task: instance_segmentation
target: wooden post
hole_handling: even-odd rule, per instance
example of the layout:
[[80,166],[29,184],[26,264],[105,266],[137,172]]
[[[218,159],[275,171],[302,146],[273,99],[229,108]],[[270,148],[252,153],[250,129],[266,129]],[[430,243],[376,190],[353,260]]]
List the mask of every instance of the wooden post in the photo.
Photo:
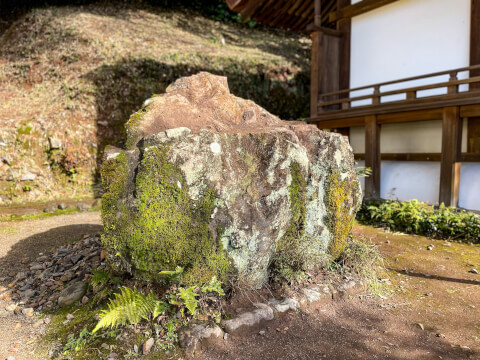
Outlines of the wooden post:
[[322,33],[318,31],[321,25],[321,0],[315,0],[314,7],[314,25],[315,31],[311,33],[312,43],[311,72],[310,107],[310,117],[316,117],[318,113],[318,104],[320,88],[320,74],[321,70],[320,68],[321,56],[322,48],[321,50],[322,37]]
[[[458,93],[458,85],[449,85],[447,91],[448,94],[454,94]],[[457,76],[457,72],[452,72],[450,75],[449,81],[452,82],[458,80]]]
[[318,31],[314,31],[311,35],[312,43],[311,71],[310,101],[310,117],[316,117],[318,113],[318,105],[320,86],[320,61],[321,41],[322,33]]
[[459,107],[448,107],[443,109],[442,142],[441,167],[440,178],[440,187],[439,202],[449,206],[457,206],[460,180],[460,168],[461,140],[462,122],[459,113]]
[[378,123],[375,115],[365,116],[365,167],[371,167],[372,173],[369,177],[365,178],[365,199],[380,199],[380,186],[381,164],[380,139],[380,126]]
[[380,103],[380,95],[379,97],[380,92],[380,88],[379,86],[375,86],[374,88],[372,100],[372,105],[379,105]]
[[[351,40],[351,18],[345,18],[347,19],[342,19],[337,22],[337,29],[342,35],[341,43],[340,48],[339,63],[339,89],[346,89],[350,88],[350,62],[351,54],[350,56]],[[351,0],[337,0],[337,11],[351,4]],[[348,97],[348,93],[341,96],[344,97]]]
[[[480,0],[471,0],[471,18],[470,41],[470,65],[475,65],[480,64]],[[467,152],[480,154],[480,117],[472,117],[468,119],[467,138]],[[469,85],[469,90],[478,90],[480,86],[478,83],[473,83]],[[480,76],[480,70],[470,72],[470,76]]]

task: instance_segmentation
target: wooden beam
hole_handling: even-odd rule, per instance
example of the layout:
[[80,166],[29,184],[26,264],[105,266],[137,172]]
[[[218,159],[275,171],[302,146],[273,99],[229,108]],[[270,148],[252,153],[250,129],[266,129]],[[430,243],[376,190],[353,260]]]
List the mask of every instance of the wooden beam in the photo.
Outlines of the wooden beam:
[[350,5],[342,8],[329,14],[329,21],[333,22],[337,21],[341,19],[350,18],[365,13],[394,2],[399,0],[364,0],[360,2],[352,5]]
[[462,153],[461,156],[461,162],[471,162],[480,163],[480,153],[472,153],[468,152],[466,153]]
[[386,114],[378,115],[377,118],[380,124],[400,123],[420,121],[435,120],[441,120],[443,115],[442,109],[432,109],[430,110],[414,111]]
[[381,164],[380,141],[380,125],[377,123],[376,116],[372,115],[365,118],[365,167],[371,167],[372,173],[369,177],[365,178],[365,199],[380,199],[380,186]]
[[[428,161],[439,162],[441,159],[441,153],[381,153],[381,160],[390,161]],[[358,153],[360,154],[355,154],[355,160],[365,160],[365,154]]]
[[461,106],[460,111],[460,117],[465,118],[476,117],[480,117],[480,101],[479,103],[470,105]]
[[[416,161],[441,162],[441,153],[381,153],[381,161]],[[480,154],[476,153],[462,153],[460,156],[460,162],[464,163],[469,162],[480,163]],[[354,153],[355,160],[365,160],[365,153]]]
[[340,128],[360,126],[364,126],[365,124],[365,118],[363,117],[358,117],[354,118],[350,118],[346,119],[334,120],[328,121],[330,120],[315,121],[315,119],[308,119],[308,123],[312,124],[316,124],[319,129],[329,129]]
[[449,206],[457,206],[458,202],[459,187],[460,181],[460,168],[461,140],[462,122],[459,113],[459,107],[446,107],[443,111],[442,140],[441,168],[440,175],[440,185],[439,202]]
[[480,104],[480,91],[475,91],[473,92],[463,92],[458,94],[442,95],[417,99],[413,101],[406,100],[387,103],[383,103],[379,105],[373,105],[353,107],[346,111],[331,111],[320,113],[315,120],[332,120],[363,116],[405,112],[444,108],[444,107],[469,105],[476,104]]

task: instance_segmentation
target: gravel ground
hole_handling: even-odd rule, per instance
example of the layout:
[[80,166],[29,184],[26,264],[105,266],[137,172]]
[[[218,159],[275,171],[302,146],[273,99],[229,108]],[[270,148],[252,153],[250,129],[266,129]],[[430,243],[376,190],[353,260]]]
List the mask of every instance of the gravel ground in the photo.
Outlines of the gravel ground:
[[[63,246],[75,240],[81,239],[86,235],[93,235],[101,232],[101,221],[99,212],[85,212],[69,215],[52,217],[36,220],[29,220],[18,222],[0,222],[0,287],[8,288],[8,279],[15,275],[27,264],[36,260],[40,253],[51,251],[56,248]],[[5,359],[9,356],[14,356],[16,360],[43,360],[43,358],[36,357],[33,353],[35,341],[45,332],[45,319],[40,319],[35,316],[28,316],[23,314],[3,311],[3,307],[9,304],[0,299],[0,306],[2,313],[0,320],[0,359]]]

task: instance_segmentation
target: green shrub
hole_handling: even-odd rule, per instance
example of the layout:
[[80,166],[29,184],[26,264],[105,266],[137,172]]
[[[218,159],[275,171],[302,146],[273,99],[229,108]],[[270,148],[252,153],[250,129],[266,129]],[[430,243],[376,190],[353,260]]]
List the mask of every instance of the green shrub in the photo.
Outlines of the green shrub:
[[399,231],[426,236],[439,239],[449,239],[468,242],[480,243],[480,215],[451,207],[447,207],[442,203],[438,208],[415,200],[405,202],[393,201],[386,201],[382,202],[378,201],[365,202],[357,215],[357,220],[362,223],[386,227],[394,231]]

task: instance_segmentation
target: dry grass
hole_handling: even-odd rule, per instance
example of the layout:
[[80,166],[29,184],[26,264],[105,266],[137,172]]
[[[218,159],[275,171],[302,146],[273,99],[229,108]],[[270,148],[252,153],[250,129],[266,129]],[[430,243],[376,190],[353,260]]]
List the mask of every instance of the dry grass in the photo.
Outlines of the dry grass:
[[[177,12],[166,9],[100,3],[81,7],[55,7],[33,10],[13,24],[0,38],[0,143],[7,143],[0,150],[8,158],[0,161],[0,204],[53,199],[93,196],[97,180],[97,165],[106,144],[121,144],[123,139],[123,125],[133,111],[139,108],[144,100],[153,94],[161,92],[176,78],[204,70],[228,76],[233,93],[253,99],[271,111],[285,117],[299,117],[308,111],[308,105],[298,100],[308,93],[308,57],[309,39],[280,31],[253,29],[216,22],[189,11]],[[49,136],[62,140],[62,149],[50,153],[48,143]],[[28,172],[38,175],[34,181],[20,181],[21,176]],[[286,97],[291,99],[290,103],[284,101]]]

